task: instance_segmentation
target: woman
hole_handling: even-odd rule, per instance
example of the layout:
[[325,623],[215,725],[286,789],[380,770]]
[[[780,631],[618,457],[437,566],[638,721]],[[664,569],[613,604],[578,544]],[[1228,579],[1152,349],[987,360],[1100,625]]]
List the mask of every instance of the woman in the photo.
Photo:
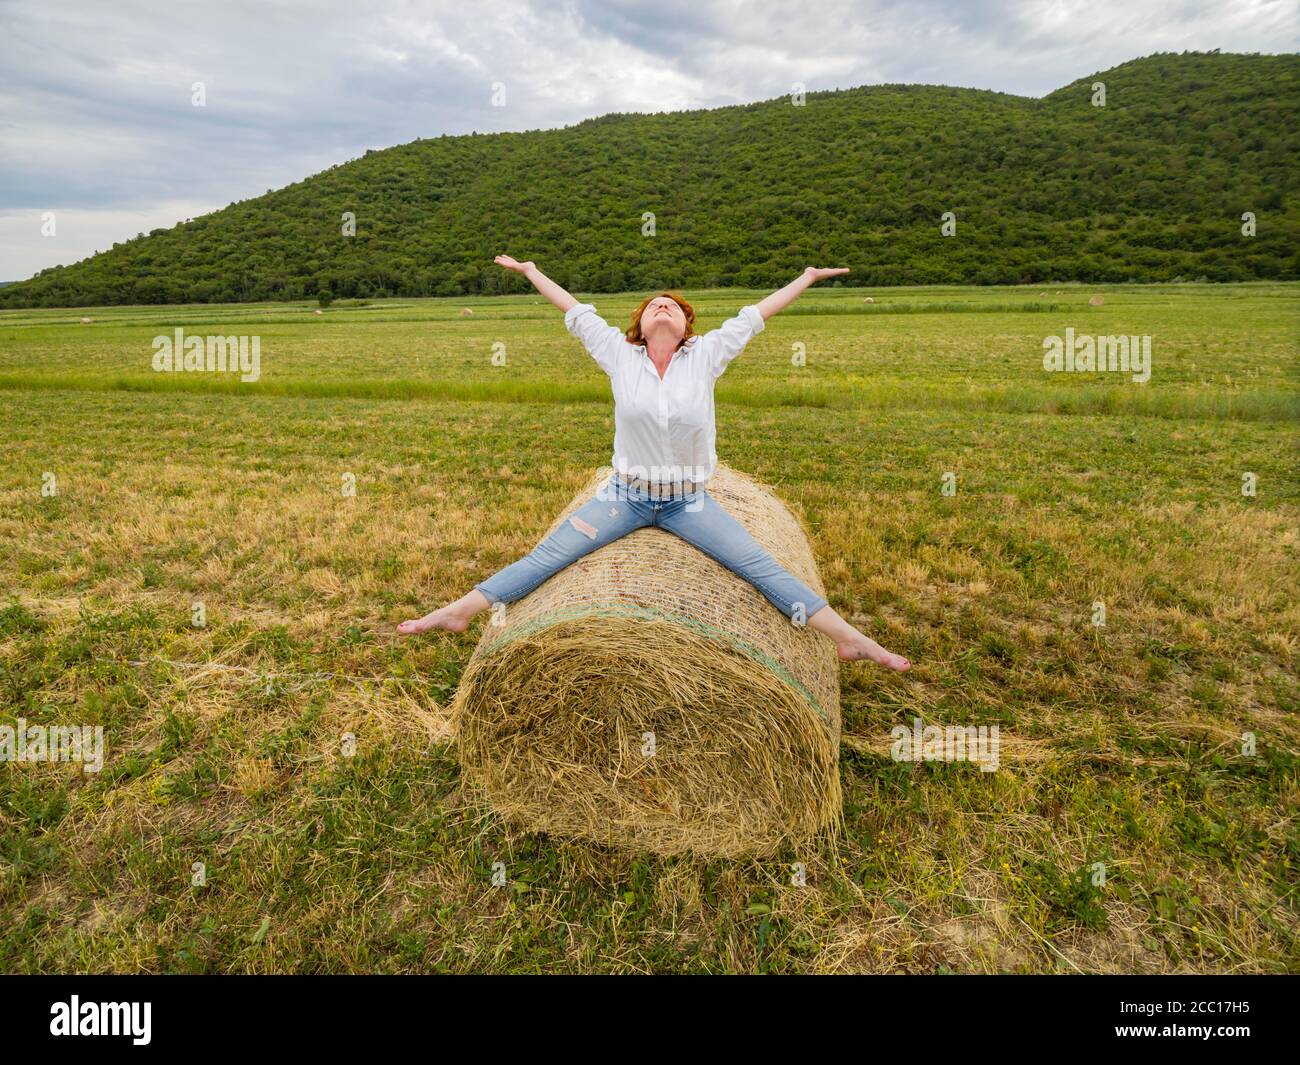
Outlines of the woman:
[[796,624],[805,624],[833,639],[841,660],[867,659],[898,672],[911,668],[907,659],[888,651],[850,625],[818,595],[778,564],[708,493],[705,486],[716,465],[713,390],[716,379],[769,319],[818,280],[849,272],[847,268],[827,269],[807,268],[799,278],[703,336],[694,333],[694,311],[685,300],[666,292],[643,300],[626,334],[605,322],[590,304],[582,304],[535,267],[501,254],[494,262],[525,277],[565,315],[565,323],[610,378],[615,402],[614,473],[584,505],[528,555],[490,577],[460,599],[421,618],[400,623],[399,633],[416,634],[435,629],[464,632],[473,616],[495,604],[515,601],[579,558],[636,529],[652,524],[676,534],[752,584]]

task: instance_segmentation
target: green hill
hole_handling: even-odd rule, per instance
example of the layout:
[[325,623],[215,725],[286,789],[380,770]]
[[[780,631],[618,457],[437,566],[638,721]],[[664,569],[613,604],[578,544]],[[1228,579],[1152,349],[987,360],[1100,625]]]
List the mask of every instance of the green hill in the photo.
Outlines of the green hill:
[[[1158,54],[1085,77],[1039,100],[971,89],[889,85],[810,94],[801,108],[784,99],[722,109],[654,115],[612,114],[559,130],[441,137],[374,152],[274,192],[124,243],[72,266],[54,268],[0,290],[0,307],[300,299],[326,290],[338,297],[457,295],[513,291],[525,283],[490,263],[499,251],[537,260],[552,278],[586,292],[782,283],[805,265],[851,265],[855,284],[1002,283],[1300,279],[1300,55]],[[1257,236],[1243,237],[1241,215],[1257,215]],[[956,214],[956,236],[941,235],[943,212]],[[356,236],[342,236],[342,214],[356,214]],[[1106,106],[1093,106],[1091,84],[1105,83]],[[642,236],[643,212],[654,212],[656,235]]]

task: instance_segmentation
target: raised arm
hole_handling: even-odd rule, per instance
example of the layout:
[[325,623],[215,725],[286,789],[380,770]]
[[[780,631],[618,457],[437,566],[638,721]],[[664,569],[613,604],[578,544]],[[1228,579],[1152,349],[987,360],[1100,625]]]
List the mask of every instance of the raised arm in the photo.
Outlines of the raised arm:
[[809,287],[819,280],[850,272],[849,268],[821,268],[807,267],[801,275],[789,284],[767,296],[756,305],[764,320],[786,308]]
[[494,258],[495,263],[505,268],[519,273],[530,281],[538,291],[562,312],[566,312],[578,303],[577,299],[541,272],[532,261],[522,263],[507,255],[499,255]]
[[497,264],[524,275],[553,305],[565,312],[565,326],[571,334],[578,338],[603,371],[612,377],[619,357],[626,345],[622,331],[604,321],[596,311],[593,305],[581,303],[563,288],[544,275],[532,261],[521,263],[509,256],[499,255],[494,260]]

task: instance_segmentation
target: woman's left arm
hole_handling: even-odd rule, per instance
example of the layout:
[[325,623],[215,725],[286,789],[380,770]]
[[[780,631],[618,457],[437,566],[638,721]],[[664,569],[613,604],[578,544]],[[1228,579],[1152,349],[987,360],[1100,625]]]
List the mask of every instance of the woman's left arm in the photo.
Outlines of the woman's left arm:
[[809,267],[794,281],[755,304],[743,306],[740,313],[704,336],[705,362],[710,366],[715,380],[725,371],[728,365],[744,348],[752,337],[764,329],[766,319],[784,309],[812,284],[821,279],[850,272],[848,268],[832,268],[826,269]]
[[850,272],[849,268],[820,268],[808,267],[801,275],[789,284],[767,296],[756,305],[764,320],[786,308],[811,285],[823,279]]

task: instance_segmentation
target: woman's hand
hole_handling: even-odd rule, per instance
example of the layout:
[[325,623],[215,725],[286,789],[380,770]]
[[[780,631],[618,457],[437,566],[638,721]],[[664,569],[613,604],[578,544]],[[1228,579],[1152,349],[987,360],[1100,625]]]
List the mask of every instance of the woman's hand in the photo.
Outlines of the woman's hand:
[[765,320],[778,313],[795,300],[800,294],[817,281],[850,272],[850,268],[825,268],[807,267],[800,276],[783,288],[762,299],[756,305],[759,312]]
[[561,311],[566,312],[578,303],[577,299],[542,273],[533,261],[520,262],[508,255],[497,255],[494,260],[496,264],[525,276],[539,292]]
[[497,255],[494,260],[495,263],[507,269],[523,274],[529,270],[535,268],[535,263],[531,261],[521,263],[512,257],[507,255]]

